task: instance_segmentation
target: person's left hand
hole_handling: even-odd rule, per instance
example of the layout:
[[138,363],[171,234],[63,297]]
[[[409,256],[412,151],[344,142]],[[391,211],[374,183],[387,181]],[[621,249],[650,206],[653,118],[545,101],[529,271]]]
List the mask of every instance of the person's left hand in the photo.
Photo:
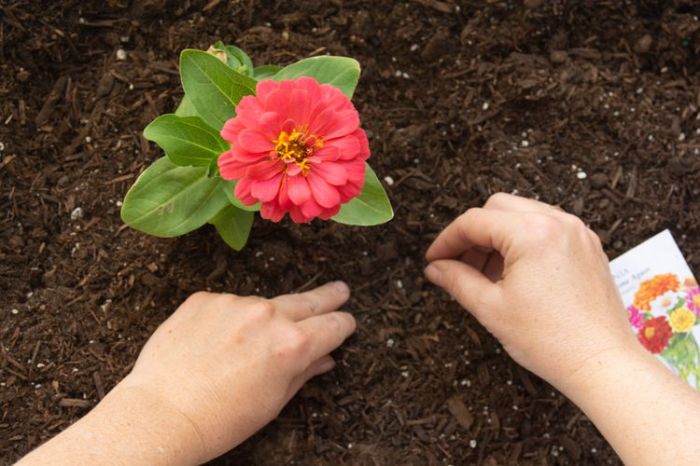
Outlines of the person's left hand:
[[355,320],[349,313],[335,311],[349,298],[349,289],[344,283],[335,282],[305,293],[280,296],[272,299],[200,292],[191,296],[156,331],[144,347],[131,373],[112,392],[150,399],[172,410],[172,415],[188,419],[199,438],[201,452],[195,457],[202,462],[212,459],[239,444],[277,416],[283,407],[307,380],[334,367],[334,362],[329,353],[338,347],[355,329]]

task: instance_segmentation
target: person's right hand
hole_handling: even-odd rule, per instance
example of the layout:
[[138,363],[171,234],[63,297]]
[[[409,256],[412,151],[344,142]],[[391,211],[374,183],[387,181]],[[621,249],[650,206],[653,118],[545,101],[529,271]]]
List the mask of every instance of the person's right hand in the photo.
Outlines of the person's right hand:
[[427,278],[447,291],[497,337],[514,360],[564,391],[576,373],[597,356],[609,351],[638,351],[641,347],[636,341],[627,323],[624,307],[610,273],[608,261],[597,236],[576,217],[547,204],[506,194],[496,194],[491,197],[483,208],[470,209],[451,224],[438,236],[425,255],[429,263],[425,271]]

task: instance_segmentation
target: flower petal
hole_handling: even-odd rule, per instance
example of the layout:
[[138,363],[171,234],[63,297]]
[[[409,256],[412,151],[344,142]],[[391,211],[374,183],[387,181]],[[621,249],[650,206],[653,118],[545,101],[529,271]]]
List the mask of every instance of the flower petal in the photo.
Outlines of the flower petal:
[[288,190],[287,192],[290,199],[295,205],[301,205],[309,200],[311,196],[311,191],[306,179],[304,176],[289,176],[287,179]]
[[306,217],[310,220],[318,216],[323,210],[321,206],[311,197],[307,202],[300,206],[301,214]]
[[340,195],[337,189],[326,182],[321,176],[311,172],[307,177],[313,197],[321,206],[328,208],[334,207],[340,203]]
[[260,212],[261,217],[269,220],[276,223],[280,221],[284,216],[285,212],[280,206],[275,203],[271,202],[272,203],[266,203],[262,205]]
[[250,152],[260,153],[270,151],[274,149],[273,141],[265,137],[259,132],[247,129],[246,129],[238,134],[237,142],[244,149]]
[[251,195],[264,203],[269,202],[276,198],[279,192],[282,176],[281,174],[267,180],[262,180],[254,181],[251,190]]
[[259,162],[248,166],[246,173],[246,177],[259,180],[267,180],[284,171],[284,163],[277,159],[264,159]]
[[343,164],[326,161],[313,166],[312,170],[316,173],[322,176],[324,180],[333,185],[339,186],[345,184],[348,178],[348,174]]

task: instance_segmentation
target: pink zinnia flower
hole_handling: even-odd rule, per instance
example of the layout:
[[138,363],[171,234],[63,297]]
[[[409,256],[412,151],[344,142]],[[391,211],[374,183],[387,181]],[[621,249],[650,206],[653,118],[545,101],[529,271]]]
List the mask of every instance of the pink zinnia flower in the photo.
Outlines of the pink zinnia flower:
[[637,309],[633,304],[627,307],[628,313],[628,319],[631,325],[636,329],[640,329],[643,325],[645,321],[645,315]]
[[700,317],[700,287],[696,287],[691,289],[687,292],[686,299],[686,304],[689,309],[694,312],[696,316]]
[[234,193],[246,206],[261,202],[261,217],[279,222],[288,211],[293,222],[306,223],[317,217],[327,220],[338,213],[340,206],[361,193],[365,177],[365,161],[370,155],[368,141],[364,130],[360,128],[359,114],[349,99],[339,90],[329,84],[320,84],[313,78],[303,77],[298,79],[282,81],[264,80],[257,84],[256,95],[243,97],[236,109],[237,116],[226,122],[220,133],[233,146],[218,159],[221,176],[228,180],[238,180]]

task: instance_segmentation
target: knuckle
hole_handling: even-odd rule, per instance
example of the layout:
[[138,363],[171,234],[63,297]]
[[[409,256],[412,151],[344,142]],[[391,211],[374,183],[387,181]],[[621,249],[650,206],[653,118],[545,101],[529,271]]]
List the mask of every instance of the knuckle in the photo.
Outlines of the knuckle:
[[199,291],[192,294],[187,298],[186,302],[190,304],[199,305],[207,301],[212,298],[212,293],[207,292],[203,291]]
[[536,215],[530,219],[528,228],[530,241],[537,244],[544,243],[550,243],[562,235],[562,224],[555,219],[546,215]]
[[249,308],[248,313],[251,320],[258,322],[263,322],[270,321],[274,317],[275,311],[274,305],[269,301],[260,299],[252,303]]
[[307,350],[310,344],[310,339],[309,335],[299,328],[300,327],[292,326],[285,332],[285,340],[283,344],[283,351],[286,353],[298,354]]
[[510,197],[510,195],[502,192],[498,192],[491,195],[485,204],[485,207],[495,206],[498,205],[502,205],[508,201]]

